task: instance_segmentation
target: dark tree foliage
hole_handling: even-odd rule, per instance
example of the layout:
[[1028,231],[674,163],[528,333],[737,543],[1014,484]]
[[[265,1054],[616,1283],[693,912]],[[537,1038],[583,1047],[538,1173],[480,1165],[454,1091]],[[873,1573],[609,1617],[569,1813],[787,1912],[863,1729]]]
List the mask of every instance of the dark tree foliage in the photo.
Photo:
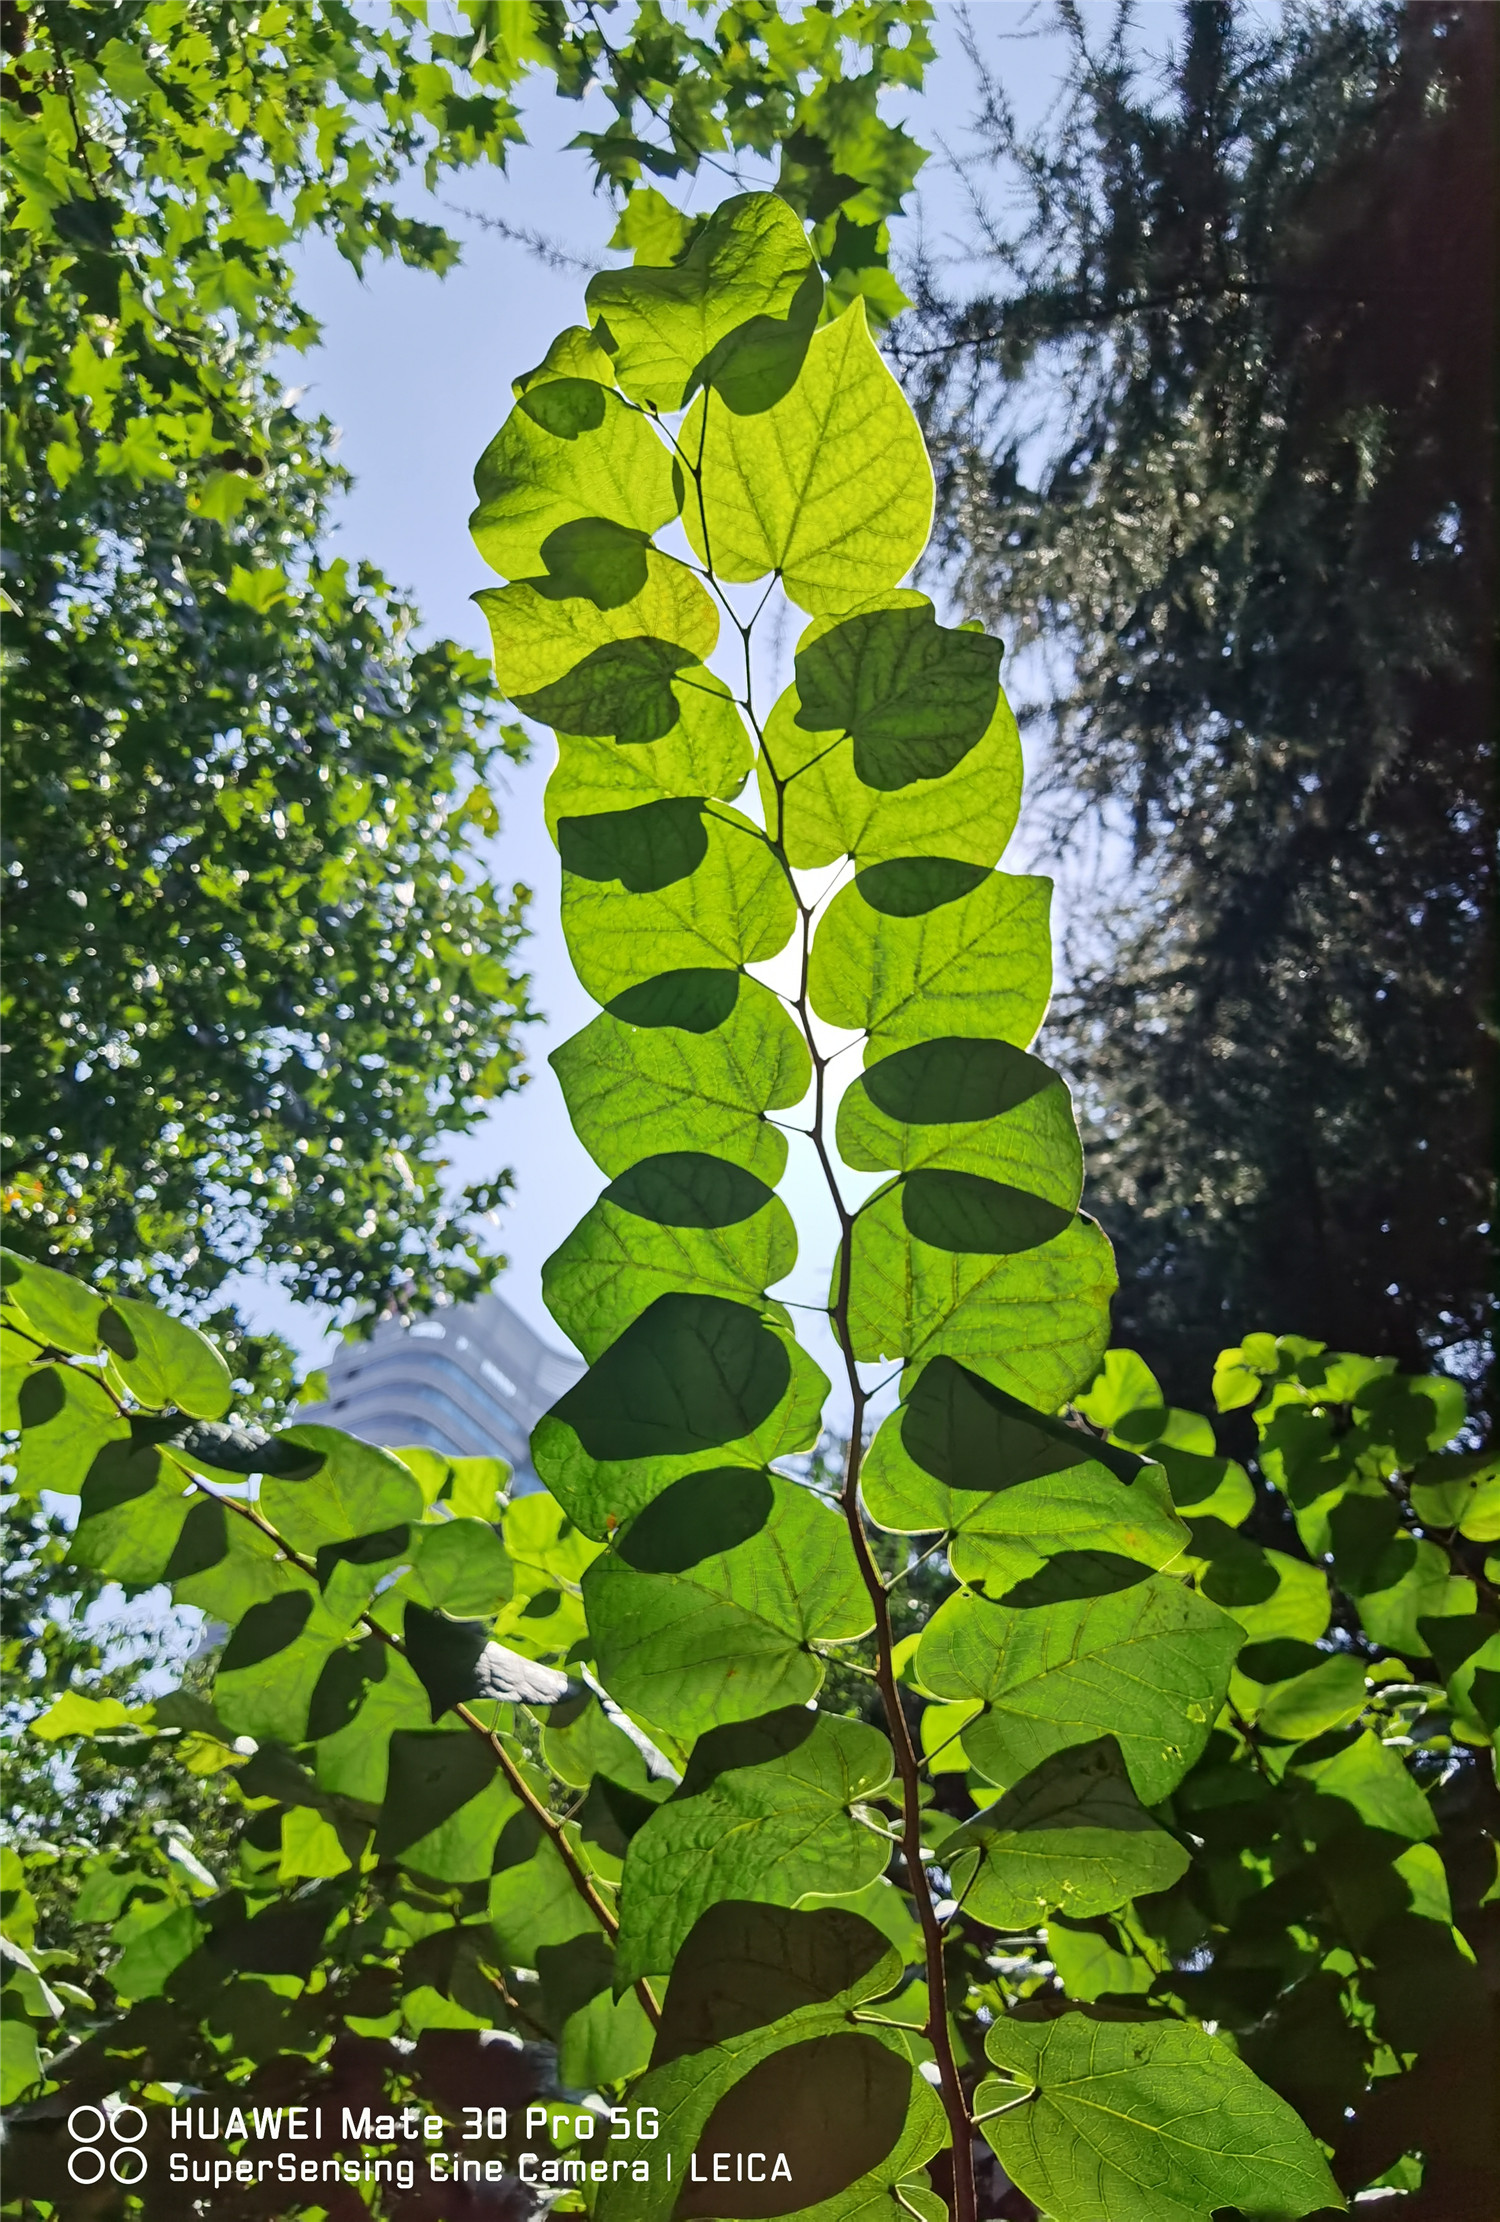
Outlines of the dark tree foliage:
[[1495,10],[1479,4],[1292,6],[1272,19],[1233,0],[1194,0],[1180,8],[1166,61],[1145,52],[1159,19],[1122,12],[1103,41],[1065,5],[1072,63],[1049,123],[1027,140],[988,86],[988,155],[1021,190],[1017,228],[990,232],[995,288],[968,303],[946,297],[929,271],[903,349],[946,494],[946,552],[968,607],[1055,649],[1056,693],[1043,712],[1058,799],[1129,824],[1139,896],[1114,922],[1087,920],[1053,1039],[1094,1105],[1090,1174],[1123,1269],[1118,1329],[1180,1385],[1219,1343],[1265,1317],[1416,1365],[1438,1348],[1475,1375],[1487,1321],[1491,750]]

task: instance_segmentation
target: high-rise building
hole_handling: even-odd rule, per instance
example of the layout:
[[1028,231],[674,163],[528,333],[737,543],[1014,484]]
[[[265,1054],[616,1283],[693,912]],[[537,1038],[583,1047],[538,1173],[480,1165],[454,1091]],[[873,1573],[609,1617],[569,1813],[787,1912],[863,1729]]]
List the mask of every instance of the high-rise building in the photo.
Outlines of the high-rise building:
[[344,1344],[327,1369],[327,1402],[299,1410],[296,1419],[334,1425],[366,1441],[387,1446],[424,1445],[449,1456],[500,1456],[510,1465],[520,1490],[538,1486],[529,1459],[529,1435],[535,1422],[585,1370],[580,1357],[551,1348],[500,1296],[490,1293],[469,1304],[446,1307],[410,1322],[395,1316],[382,1321],[366,1341]]

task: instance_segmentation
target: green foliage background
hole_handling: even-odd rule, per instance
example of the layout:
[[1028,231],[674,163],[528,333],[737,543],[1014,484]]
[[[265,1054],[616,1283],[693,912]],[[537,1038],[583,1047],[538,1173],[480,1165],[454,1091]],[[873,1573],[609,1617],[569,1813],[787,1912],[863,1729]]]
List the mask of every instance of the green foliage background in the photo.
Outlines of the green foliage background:
[[[496,1465],[377,1450],[327,1429],[235,1426],[230,1371],[205,1337],[154,1309],[9,1258],[5,1301],[19,1494],[77,1493],[76,1565],[197,1607],[230,1629],[211,1684],[139,1708],[70,1692],[34,1730],[120,1756],[170,1740],[247,1815],[221,1875],[176,1836],[85,1861],[73,1921],[111,1925],[107,1971],[33,1951],[33,1894],[11,1854],[13,2197],[58,2204],[65,2107],[121,2087],[159,2101],[184,2082],[261,2098],[521,2104],[541,2091],[629,2100],[628,2179],[572,2178],[568,2198],[607,2221],[674,2211],[686,2156],[779,2132],[805,2213],[969,2220],[1001,2193],[974,2165],[974,2131],[1033,2209],[1063,2222],[1328,2214],[1361,2189],[1413,2217],[1485,2214],[1496,2190],[1494,1996],[1497,1469],[1469,1440],[1460,1385],[1267,1334],[1222,1353],[1214,1403],[1253,1442],[1258,1479],[1128,1351],[1106,1352],[1111,1258],[1079,1206],[1082,1160],[1066,1089],[1028,1047],[1048,998],[1047,883],[999,870],[1020,781],[997,647],[899,584],[927,540],[932,487],[917,425],[870,338],[863,304],[828,301],[802,225],[782,201],[753,194],[590,290],[590,324],[562,334],[479,465],[476,538],[510,583],[483,591],[503,690],[560,734],[547,814],[562,854],[564,931],[600,1014],[556,1058],[572,1115],[609,1184],[547,1267],[547,1301],[592,1362],[532,1438],[546,1492],[507,1503]],[[841,1460],[823,1442],[828,1385],[777,1299],[798,1235],[781,1193],[791,1130],[822,1166],[841,1231],[826,1306],[853,1419]],[[750,636],[780,592],[805,616],[790,690],[759,705]],[[900,1395],[871,1434],[864,1422],[882,1374]],[[515,2162],[520,2118],[475,2145]],[[271,2185],[246,2190],[245,2212],[288,2211]],[[892,1598],[913,1589],[916,1626],[897,1640]],[[559,2187],[567,2151],[528,2139]]]
[[[185,2085],[255,2103],[482,2109],[469,2149],[514,2168],[527,2101],[567,2099],[538,2146],[546,2185],[609,2222],[676,2209],[661,2159],[778,2135],[805,2214],[1110,2222],[1360,2211],[1478,2222],[1495,2211],[1499,1482],[1453,1379],[1262,1334],[1220,1354],[1211,1423],[1106,1336],[1115,1268],[1091,1219],[1068,1090],[1031,1049],[1052,985],[1047,881],[1000,870],[1021,790],[998,644],[900,584],[927,547],[934,489],[922,437],[870,335],[900,307],[883,233],[922,156],[877,106],[928,59],[925,6],[642,8],[471,4],[443,31],[414,8],[216,10],[192,2],[8,16],[11,595],[13,1224],[1,1312],[16,1561],[5,1656],[38,1690],[12,1706],[1,2072],[11,2140],[6,2212],[67,2214],[66,2111],[118,2092],[151,2104],[153,2176],[126,2210],[176,2215],[157,2110]],[[617,194],[634,268],[602,274],[479,463],[475,520],[499,683],[452,646],[412,653],[400,598],[316,554],[337,468],[267,375],[270,349],[316,337],[291,280],[300,238],[444,268],[453,243],[396,208],[399,181],[503,160],[525,71],[606,85],[616,122],[579,142]],[[276,1355],[211,1341],[130,1290],[199,1308],[250,1248],[308,1292],[362,1303],[470,1289],[488,1271],[430,1148],[512,1080],[520,909],[472,861],[501,695],[560,737],[547,803],[571,955],[601,1014],[554,1058],[576,1128],[609,1184],[547,1266],[546,1299],[591,1366],[535,1433],[544,1494],[510,1501],[502,1468],[285,1426]],[[1011,374],[1082,316],[1124,326],[1173,257],[1176,218],[1224,181],[1134,108],[1121,48],[1079,91],[1104,152],[1149,156],[1138,261],[1094,291],[1054,282],[1090,213],[1088,152],[1035,169],[1055,225],[1003,334],[958,333]],[[1251,139],[1285,111],[1291,62],[1317,59],[1306,121],[1379,10],[1248,53],[1229,8],[1192,6],[1181,80],[1190,124],[1238,103]],[[202,1611],[225,1641],[166,1698],[105,1661],[84,1611],[113,1582]],[[825,1307],[852,1425],[831,1437],[827,1382],[777,1298],[799,1245],[786,1180],[790,1136],[825,1176],[840,1235]],[[1150,323],[1174,373],[1135,454],[1158,514],[1176,513],[1182,431],[1248,350],[1216,293],[1198,351]],[[781,185],[689,221],[645,182],[781,147]],[[1007,539],[1006,608],[1047,616],[1079,555],[1076,540]],[[1156,386],[1143,358],[1082,350],[1077,393],[1099,438]],[[1188,1164],[1195,1097],[1158,1079],[1139,1135],[1109,1130],[1107,1181],[1136,1146]],[[630,2102],[629,2182],[575,2175],[581,2100]],[[953,428],[926,395],[962,530],[1010,483]],[[791,687],[760,703],[751,636],[791,606],[802,624]],[[1214,612],[1174,633],[1177,724],[1195,734]],[[1096,741],[1134,633],[1124,624],[1071,707]],[[1403,1346],[1419,1366],[1441,1274],[1401,1291]],[[1193,754],[1133,788],[1152,840]],[[1348,534],[1322,488],[1337,563],[1297,509],[1287,545],[1346,567]],[[264,2184],[234,2197],[245,2215],[292,2211]]]

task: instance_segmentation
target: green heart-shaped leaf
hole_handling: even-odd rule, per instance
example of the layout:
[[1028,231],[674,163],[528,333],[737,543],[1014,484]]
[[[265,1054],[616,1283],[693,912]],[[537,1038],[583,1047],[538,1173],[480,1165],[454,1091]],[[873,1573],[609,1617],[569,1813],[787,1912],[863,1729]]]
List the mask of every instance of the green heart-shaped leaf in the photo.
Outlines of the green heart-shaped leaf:
[[998,2018],[988,2033],[985,2051],[1010,2081],[988,2081],[975,2094],[979,2114],[1026,2092],[1032,2096],[983,2127],[1006,2172],[1040,2207],[1060,2217],[1107,2215],[1111,2222],[1205,2222],[1225,2208],[1236,2208],[1273,2222],[1344,2204],[1321,2150],[1290,2106],[1257,2079],[1234,2052],[1194,2024],[1175,2019],[1148,2021],[1097,2019],[1075,2011],[1045,2022]]
[[1231,1665],[1243,1639],[1236,1624],[1180,1583],[1158,1574],[1125,1589],[1026,1608],[994,1603],[965,1592],[948,1600],[931,1619],[918,1647],[917,1670],[923,1687],[940,1697],[979,1699],[985,1708],[963,1731],[964,1747],[975,1766],[1003,1788],[1014,1784],[1054,1752],[1112,1734],[1120,1745],[1134,1789],[1146,1804],[1155,1803],[1177,1784],[1202,1751],[1224,1699]]
[[645,1719],[680,1737],[809,1699],[821,1685],[825,1668],[811,1646],[864,1634],[874,1618],[842,1517],[801,1485],[778,1476],[732,1468],[690,1474],[673,1483],[622,1530],[614,1550],[594,1562],[584,1579],[584,1600],[600,1676],[615,1696]]

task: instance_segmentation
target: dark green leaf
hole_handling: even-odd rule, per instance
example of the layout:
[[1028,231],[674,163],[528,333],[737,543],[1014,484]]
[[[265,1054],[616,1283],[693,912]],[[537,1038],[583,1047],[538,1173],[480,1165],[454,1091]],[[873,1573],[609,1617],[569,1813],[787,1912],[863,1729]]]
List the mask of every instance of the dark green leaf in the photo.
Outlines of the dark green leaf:
[[[639,2186],[616,2178],[601,2196],[599,2213],[611,2222],[643,2222],[670,2214],[682,2179],[690,2180],[688,2156],[703,2144],[706,2162],[697,2173],[713,2177],[704,2124],[745,2072],[795,2045],[803,2075],[820,2082],[820,2058],[800,2049],[819,2037],[848,2036],[851,2012],[894,1985],[900,1963],[868,1929],[844,1914],[783,1912],[752,1904],[712,1907],[695,1926],[679,1954],[653,2067],[632,2098],[656,2109],[659,2137],[623,2143],[623,2154],[650,2162]],[[942,2116],[924,2082],[910,2078],[903,2126],[873,2178],[860,2179],[823,2211],[898,2218],[888,2187],[936,2150],[942,2139]],[[775,2171],[772,2159],[787,2109],[759,2118],[735,2140],[743,2153],[770,2146],[764,2165],[764,2182],[787,2196],[787,2168]],[[810,2179],[789,2162],[793,2200]],[[910,2075],[894,2040],[881,2036],[891,2057]],[[661,2164],[664,2153],[673,2160],[672,2178]]]
[[1000,1181],[1074,1209],[1082,1184],[1081,1150],[1066,1087],[1041,1061],[1003,1041],[944,1037],[888,1056],[867,1067],[841,1097],[837,1126],[838,1149],[847,1164],[861,1170],[889,1169],[909,1173],[936,1166]]
[[1013,1255],[1038,1248],[1063,1233],[1073,1221],[1074,1206],[1052,1203],[1025,1190],[965,1172],[925,1169],[909,1173],[899,1185],[900,1212],[908,1233],[934,1248],[967,1255]]
[[214,1704],[225,1725],[237,1735],[294,1744],[303,1739],[315,1690],[331,1656],[344,1644],[347,1629],[325,1610],[313,1585],[298,1575],[298,1584],[251,1606],[242,1614],[220,1659],[213,1687]]
[[889,792],[951,773],[987,730],[997,705],[1001,643],[982,633],[940,628],[930,605],[864,610],[810,627],[796,653],[797,723],[812,733],[845,732],[853,741],[853,768],[863,785]]
[[786,2158],[790,2180],[685,2186],[674,2211],[685,2217],[724,2216],[754,2222],[833,2202],[887,2159],[903,2130],[912,2093],[912,2067],[874,2037],[852,2031],[804,2039],[769,2055],[747,2071],[718,2102],[699,2136],[704,2155],[741,2153],[761,2138]]
[[1115,1741],[1108,1737],[1055,1753],[943,1843],[943,1860],[953,1878],[955,1896],[971,1915],[997,1929],[1024,1929],[1055,1908],[1079,1918],[1106,1912],[1179,1881],[1190,1863],[1187,1851],[1149,1818],[1131,1788]]
[[490,1875],[497,1840],[504,1825],[524,1808],[500,1773],[495,1752],[470,1730],[396,1731],[390,1736],[388,1781],[375,1841],[376,1855],[442,1881],[462,1883],[483,1880]]
[[487,1621],[451,1618],[411,1602],[405,1609],[403,1628],[408,1660],[428,1693],[434,1722],[452,1704],[473,1699],[477,1693],[476,1664],[491,1636]]
[[849,1810],[888,1781],[892,1762],[886,1739],[862,1723],[797,1707],[751,1722],[712,1730],[697,1743],[683,1784],[633,1838],[625,1861],[619,1945],[622,1972],[631,1978],[671,1968],[681,1943],[707,1906],[734,1897],[790,1907],[809,1890],[833,1893],[857,1889],[881,1874],[889,1858],[889,1843],[856,1821]]
[[859,1916],[834,1908],[800,1911],[762,1903],[727,1900],[710,1905],[684,1940],[674,1963],[673,1979],[651,2061],[658,2068],[685,2054],[707,2051],[811,2006],[847,2001],[853,2004],[893,1989],[900,1980],[901,1962],[883,1935]]
[[[672,742],[687,721],[689,702],[704,706],[715,723],[723,714],[712,679],[689,648],[676,641],[642,635],[589,648],[575,663],[545,685],[515,694],[517,706],[536,720],[551,724],[564,736],[627,747],[632,753],[617,763],[621,774],[644,773],[651,760],[644,752]],[[612,784],[602,799],[603,808],[617,807],[623,798]]]
[[583,1531],[600,1538],[686,1470],[734,1462],[758,1468],[815,1440],[827,1381],[777,1321],[747,1306],[706,1296],[660,1296],[603,1354],[587,1375],[537,1424],[531,1447],[538,1472]]
[[381,1805],[387,1795],[390,1740],[395,1732],[424,1732],[432,1718],[430,1696],[412,1666],[373,1635],[333,1655],[318,1682],[309,1712],[308,1734],[317,1740],[316,1771],[320,1788],[371,1805]]

